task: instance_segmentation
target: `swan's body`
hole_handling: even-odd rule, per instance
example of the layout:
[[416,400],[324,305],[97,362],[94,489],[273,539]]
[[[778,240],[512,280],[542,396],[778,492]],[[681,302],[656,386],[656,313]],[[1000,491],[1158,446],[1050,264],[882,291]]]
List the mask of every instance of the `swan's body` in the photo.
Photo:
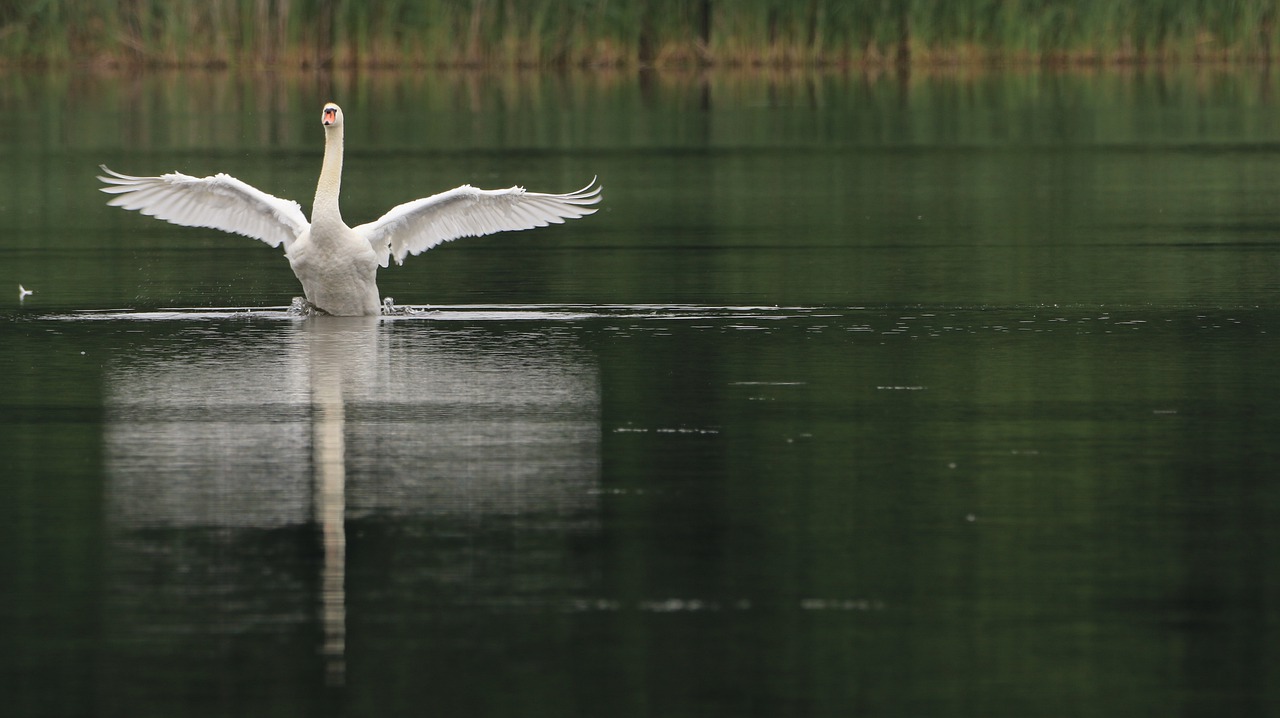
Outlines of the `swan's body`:
[[333,315],[377,315],[383,307],[376,284],[376,272],[394,257],[397,263],[451,239],[545,226],[594,213],[601,192],[594,182],[576,192],[564,194],[531,193],[518,186],[503,190],[479,190],[467,185],[397,206],[375,221],[351,228],[342,220],[339,204],[343,157],[343,114],[338,106],[330,102],[324,107],[325,153],[309,223],[296,202],[274,197],[224,173],[200,179],[175,172],[157,177],[133,177],[101,167],[107,175],[98,178],[109,185],[101,190],[116,195],[108,203],[182,225],[214,228],[259,239],[274,247],[282,246],[310,304]]

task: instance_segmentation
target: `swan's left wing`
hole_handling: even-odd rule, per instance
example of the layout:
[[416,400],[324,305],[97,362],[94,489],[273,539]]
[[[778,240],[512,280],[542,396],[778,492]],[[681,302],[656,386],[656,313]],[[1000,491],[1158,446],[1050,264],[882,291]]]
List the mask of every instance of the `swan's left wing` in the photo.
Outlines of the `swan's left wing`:
[[399,205],[375,221],[353,228],[370,242],[383,267],[387,266],[389,257],[393,256],[400,265],[408,254],[416,255],[449,240],[463,237],[488,235],[497,232],[529,229],[589,215],[598,210],[590,207],[601,199],[601,189],[594,180],[579,191],[563,194],[530,193],[520,187],[498,190],[482,190],[466,185],[438,194]]
[[101,166],[106,175],[97,178],[108,185],[100,190],[115,195],[107,204],[134,210],[180,225],[212,228],[256,238],[275,248],[283,244],[287,247],[310,226],[298,203],[273,196],[227,174],[198,178],[175,172],[155,177],[139,177],[122,174]]

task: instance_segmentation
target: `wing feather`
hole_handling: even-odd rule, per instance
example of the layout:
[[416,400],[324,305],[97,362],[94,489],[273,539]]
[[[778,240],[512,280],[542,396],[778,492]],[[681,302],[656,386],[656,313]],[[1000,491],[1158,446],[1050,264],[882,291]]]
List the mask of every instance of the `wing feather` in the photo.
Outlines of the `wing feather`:
[[487,235],[502,231],[524,230],[585,216],[598,211],[591,206],[600,201],[602,188],[593,181],[576,192],[561,194],[532,193],[518,186],[500,190],[482,190],[466,185],[428,197],[398,205],[373,222],[353,228],[368,240],[385,268],[391,256],[400,265],[408,255],[417,255],[444,242],[463,237]]
[[286,249],[310,225],[297,202],[277,198],[227,174],[198,178],[175,172],[155,177],[141,177],[122,174],[101,166],[105,175],[97,178],[107,185],[100,190],[114,196],[106,204],[137,211],[178,225],[213,228],[258,239],[274,247],[284,245]]

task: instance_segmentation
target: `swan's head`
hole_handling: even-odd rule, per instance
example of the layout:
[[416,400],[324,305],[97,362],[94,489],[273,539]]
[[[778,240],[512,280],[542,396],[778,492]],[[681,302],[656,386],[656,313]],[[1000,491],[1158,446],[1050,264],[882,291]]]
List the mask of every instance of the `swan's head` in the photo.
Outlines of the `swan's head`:
[[331,127],[341,127],[343,123],[343,117],[341,108],[335,103],[329,102],[324,107],[322,117],[322,123],[326,128]]

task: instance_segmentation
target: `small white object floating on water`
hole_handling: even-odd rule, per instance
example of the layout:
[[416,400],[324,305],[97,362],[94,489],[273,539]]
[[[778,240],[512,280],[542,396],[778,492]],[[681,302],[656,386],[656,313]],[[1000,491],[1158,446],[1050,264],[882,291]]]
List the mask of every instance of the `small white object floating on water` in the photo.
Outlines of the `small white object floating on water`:
[[19,284],[19,298],[20,302],[24,301],[27,296],[32,295],[34,292],[31,290],[26,289],[23,285]]

